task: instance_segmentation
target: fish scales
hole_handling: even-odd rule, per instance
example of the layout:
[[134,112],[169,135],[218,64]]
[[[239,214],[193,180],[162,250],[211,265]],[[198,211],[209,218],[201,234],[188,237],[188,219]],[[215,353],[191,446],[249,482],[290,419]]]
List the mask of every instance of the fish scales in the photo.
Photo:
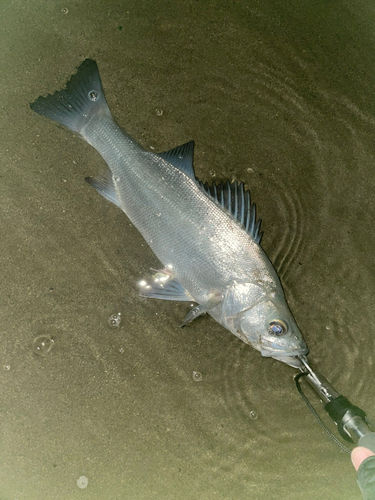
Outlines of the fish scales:
[[[148,152],[123,135],[109,118],[99,116],[92,119],[89,126],[85,128],[82,135],[103,156],[114,176],[120,178],[117,183],[119,196],[124,211],[164,266],[173,265],[174,273],[198,303],[204,299],[210,290],[222,291],[235,280],[254,279],[252,275],[253,269],[265,279],[275,279],[269,272],[270,264],[266,256],[255,242],[249,238],[244,228],[224,209],[216,203],[189,177],[155,154]],[[192,277],[191,269],[193,265],[198,271]]]
[[[245,214],[245,193],[243,185],[219,185],[210,190],[196,180],[192,165],[192,150],[188,143],[161,155],[147,151],[117,125],[113,119],[105,99],[97,66],[94,61],[85,60],[67,84],[66,88],[52,95],[38,98],[31,106],[33,110],[58,122],[78,133],[102,155],[110,170],[101,178],[88,180],[101,194],[123,210],[164,266],[156,279],[145,287],[141,294],[146,296],[171,300],[193,300],[199,304],[185,318],[184,325],[205,312],[244,341],[260,351],[263,356],[272,357],[296,367],[301,367],[300,357],[308,353],[307,347],[289,309],[277,274],[259,243],[259,226],[255,219],[255,210],[248,206]],[[245,215],[250,229],[244,227]]]

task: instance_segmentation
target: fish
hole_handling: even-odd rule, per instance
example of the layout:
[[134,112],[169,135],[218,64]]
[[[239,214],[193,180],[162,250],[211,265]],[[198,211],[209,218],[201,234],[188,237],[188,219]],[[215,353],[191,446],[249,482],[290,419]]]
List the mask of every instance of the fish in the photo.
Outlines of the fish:
[[30,106],[34,112],[50,119],[77,134],[96,149],[108,166],[106,172],[94,178],[86,178],[87,182],[105,198],[121,209],[136,227],[161,263],[161,268],[151,277],[141,281],[139,293],[144,297],[176,301],[187,301],[197,303],[186,315],[181,326],[185,326],[198,317],[206,313],[240,339],[260,352],[262,356],[274,358],[296,368],[304,368],[301,360],[309,351],[289,307],[277,273],[260,244],[262,235],[256,213],[256,208],[242,182],[204,183],[196,178],[193,165],[194,140],[158,154],[147,150],[139,144],[116,123],[112,116],[105,97],[97,63],[86,58],[62,90],[37,98]]

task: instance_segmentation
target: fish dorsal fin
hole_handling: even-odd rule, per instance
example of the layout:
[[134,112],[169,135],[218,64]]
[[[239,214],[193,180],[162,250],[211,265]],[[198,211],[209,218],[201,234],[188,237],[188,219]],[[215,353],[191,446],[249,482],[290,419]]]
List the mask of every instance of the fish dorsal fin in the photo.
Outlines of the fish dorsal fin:
[[85,178],[86,182],[94,188],[105,198],[120,208],[122,208],[120,200],[118,198],[112,178],[112,174],[110,170],[101,175],[95,178],[87,177]]
[[193,167],[194,145],[194,141],[190,141],[190,142],[183,144],[163,153],[159,153],[159,156],[170,163],[177,168],[182,171],[190,177],[195,180],[194,168]]
[[224,208],[228,210],[244,227],[254,241],[259,244],[263,234],[260,229],[261,220],[256,221],[256,207],[255,203],[251,203],[251,199],[249,190],[245,190],[243,183],[231,182],[227,181],[226,183],[215,184],[215,183],[210,184],[200,182],[200,185],[207,194],[208,194],[218,203]]

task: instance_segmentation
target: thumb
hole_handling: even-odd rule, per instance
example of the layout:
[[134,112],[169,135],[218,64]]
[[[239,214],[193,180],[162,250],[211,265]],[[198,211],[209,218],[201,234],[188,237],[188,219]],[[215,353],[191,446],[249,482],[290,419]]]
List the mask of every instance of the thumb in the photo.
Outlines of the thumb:
[[371,456],[375,456],[375,454],[370,450],[364,447],[357,447],[352,450],[351,455],[351,459],[354,467],[357,472],[359,470],[358,469],[362,462],[367,458]]

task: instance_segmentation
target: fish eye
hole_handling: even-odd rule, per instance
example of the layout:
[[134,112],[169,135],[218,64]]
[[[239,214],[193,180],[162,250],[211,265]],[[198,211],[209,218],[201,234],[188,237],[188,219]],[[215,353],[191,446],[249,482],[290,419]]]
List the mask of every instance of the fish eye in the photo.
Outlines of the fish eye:
[[276,320],[271,322],[270,322],[268,330],[271,335],[277,336],[281,336],[285,335],[288,331],[288,327],[286,323],[280,320]]

